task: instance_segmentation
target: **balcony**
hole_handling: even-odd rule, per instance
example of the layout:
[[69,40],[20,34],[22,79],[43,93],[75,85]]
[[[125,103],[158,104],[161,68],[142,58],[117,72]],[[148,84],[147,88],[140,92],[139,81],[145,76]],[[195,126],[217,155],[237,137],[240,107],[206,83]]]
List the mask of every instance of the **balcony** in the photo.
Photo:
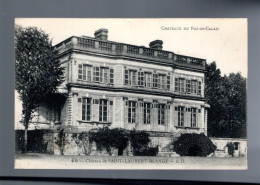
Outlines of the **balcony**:
[[143,59],[149,62],[153,61],[157,64],[162,64],[166,65],[171,66],[175,65],[184,68],[188,68],[201,70],[205,70],[205,66],[206,60],[204,59],[197,58],[181,55],[175,54],[172,52],[155,49],[147,48],[143,46],[137,46],[128,44],[120,43],[109,41],[104,41],[89,37],[83,36],[85,37],[77,37],[73,36],[56,45],[55,47],[59,52],[61,54],[67,51],[72,49],[74,50],[85,51],[93,53],[105,54],[110,55],[117,57],[122,57],[139,59]]

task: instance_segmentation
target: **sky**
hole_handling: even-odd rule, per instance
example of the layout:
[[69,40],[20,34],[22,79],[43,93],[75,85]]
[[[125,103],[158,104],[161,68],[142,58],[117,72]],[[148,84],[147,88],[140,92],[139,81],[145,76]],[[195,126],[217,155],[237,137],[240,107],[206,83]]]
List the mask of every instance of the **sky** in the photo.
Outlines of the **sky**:
[[[163,50],[171,51],[175,53],[190,56],[206,59],[207,63],[216,62],[218,68],[220,68],[222,75],[232,73],[240,72],[245,77],[247,77],[248,68],[247,61],[247,19],[170,19],[166,18],[142,19],[111,19],[107,18],[101,19],[84,19],[44,18],[16,18],[15,23],[24,27],[33,26],[40,28],[44,31],[49,34],[53,44],[54,45],[62,41],[71,36],[82,36],[82,35],[94,37],[94,32],[101,28],[108,28],[108,40],[136,45],[149,47],[149,43],[154,40],[158,39],[163,41]],[[206,28],[212,30],[201,30]]]

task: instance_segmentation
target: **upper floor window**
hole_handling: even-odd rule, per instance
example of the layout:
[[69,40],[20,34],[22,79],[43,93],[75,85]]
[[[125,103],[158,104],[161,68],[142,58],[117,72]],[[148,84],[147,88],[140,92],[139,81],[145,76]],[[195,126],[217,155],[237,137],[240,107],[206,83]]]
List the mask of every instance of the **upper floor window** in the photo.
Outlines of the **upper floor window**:
[[159,78],[158,80],[159,76],[157,73],[154,73],[153,76],[153,88],[158,88],[158,87]]
[[[81,80],[90,82],[94,81],[92,82],[108,83],[113,84],[114,82],[114,69],[112,68],[104,67],[94,66],[83,64],[79,64],[78,67],[78,79]],[[92,81],[92,77],[93,75],[93,79]]]
[[125,72],[125,84],[128,85],[136,86],[137,84],[137,71],[135,70],[130,70],[126,69]]
[[195,80],[186,79],[186,80],[183,78],[175,78],[175,88],[174,88],[176,92],[178,92],[190,94],[197,94],[201,95],[201,87],[202,89],[201,81]]
[[146,72],[145,75],[145,87],[151,88],[152,86],[152,73]]
[[103,83],[108,83],[108,68],[106,68],[100,67],[100,82]]
[[166,85],[166,75],[162,74],[159,74],[159,80],[158,87],[162,89],[165,89]]
[[191,80],[191,92],[192,94],[196,94],[197,92],[197,81],[195,80]]
[[165,111],[166,105],[164,104],[159,104],[158,107],[158,124],[160,125],[164,125],[165,123]]
[[151,112],[151,103],[144,103],[144,124],[150,124]]

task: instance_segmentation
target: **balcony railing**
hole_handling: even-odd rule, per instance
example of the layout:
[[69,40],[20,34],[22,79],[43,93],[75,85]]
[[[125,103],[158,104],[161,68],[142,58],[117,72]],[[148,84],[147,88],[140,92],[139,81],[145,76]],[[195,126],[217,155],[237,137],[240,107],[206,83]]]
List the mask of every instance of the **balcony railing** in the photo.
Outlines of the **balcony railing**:
[[103,41],[99,40],[89,37],[75,37],[73,36],[58,44],[55,47],[62,52],[67,49],[72,48],[87,48],[97,50],[101,50],[107,52],[113,52],[113,54],[134,55],[138,55],[140,58],[141,56],[148,57],[153,57],[153,59],[158,59],[156,60],[162,59],[167,62],[172,63],[183,65],[186,65],[191,67],[193,66],[197,69],[196,65],[197,66],[202,69],[206,68],[205,67],[205,61],[206,60],[202,59],[175,54],[172,52],[165,51],[154,49],[148,48],[141,46],[136,46],[127,44],[119,43],[108,41]]

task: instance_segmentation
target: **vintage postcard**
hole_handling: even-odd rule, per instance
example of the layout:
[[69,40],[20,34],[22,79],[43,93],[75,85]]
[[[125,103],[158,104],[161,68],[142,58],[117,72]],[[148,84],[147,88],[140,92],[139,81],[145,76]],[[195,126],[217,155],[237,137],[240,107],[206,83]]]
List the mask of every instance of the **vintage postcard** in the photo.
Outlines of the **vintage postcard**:
[[15,147],[15,169],[230,169],[247,170],[247,65],[247,19],[163,19],[159,18],[141,19],[68,19],[46,18],[16,18],[15,23]]

